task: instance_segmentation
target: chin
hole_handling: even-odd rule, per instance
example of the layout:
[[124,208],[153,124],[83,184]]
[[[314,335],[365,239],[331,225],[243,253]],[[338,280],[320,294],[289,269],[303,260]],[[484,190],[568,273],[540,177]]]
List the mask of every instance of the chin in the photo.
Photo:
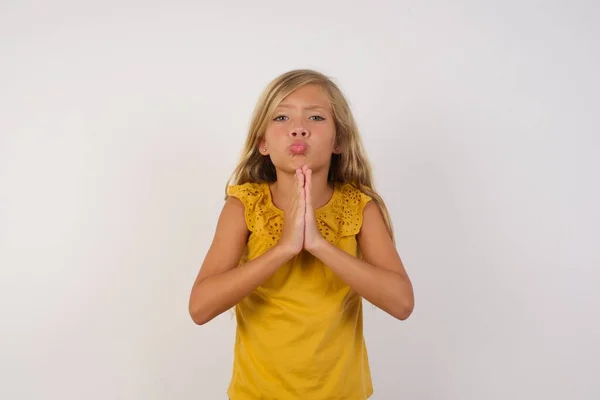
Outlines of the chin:
[[322,169],[323,164],[317,163],[305,154],[292,155],[292,156],[286,160],[287,159],[278,159],[274,163],[276,169],[289,174],[294,174],[296,170],[305,166],[306,166],[314,171]]
[[274,164],[276,169],[281,172],[292,175],[295,174],[297,169],[301,168],[306,165],[310,167],[310,165],[304,157],[295,157],[292,160],[284,163],[280,163]]
[[305,156],[301,155],[297,156],[295,156],[292,161],[294,168],[294,170],[300,168],[301,168],[306,165],[306,166],[310,167],[310,164]]

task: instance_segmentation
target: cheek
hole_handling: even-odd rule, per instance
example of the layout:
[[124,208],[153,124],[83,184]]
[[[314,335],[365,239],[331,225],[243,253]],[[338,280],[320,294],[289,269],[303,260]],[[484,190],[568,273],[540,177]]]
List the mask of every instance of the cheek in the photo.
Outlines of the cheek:
[[287,132],[286,128],[280,125],[275,125],[267,128],[265,135],[266,139],[270,141],[276,141],[282,138],[283,137],[287,136],[288,130]]
[[335,140],[335,128],[332,126],[320,126],[312,131],[314,138],[323,144],[329,145],[330,143],[333,147]]

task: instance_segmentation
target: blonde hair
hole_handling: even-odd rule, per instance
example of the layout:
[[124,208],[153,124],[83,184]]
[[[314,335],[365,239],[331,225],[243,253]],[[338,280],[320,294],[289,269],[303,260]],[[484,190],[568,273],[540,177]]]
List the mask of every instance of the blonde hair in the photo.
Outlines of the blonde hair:
[[328,95],[336,128],[335,143],[341,150],[341,154],[332,154],[332,158],[328,178],[330,184],[349,183],[372,198],[381,211],[390,235],[394,241],[393,228],[389,212],[382,198],[374,189],[371,166],[365,153],[356,122],[345,97],[339,87],[328,77],[317,71],[305,69],[300,69],[286,72],[275,79],[265,88],[256,105],[251,121],[240,161],[227,183],[228,187],[232,181],[235,185],[250,182],[276,182],[276,171],[270,157],[261,155],[258,150],[259,141],[264,137],[267,126],[276,108],[280,102],[297,89],[306,85],[319,85]]

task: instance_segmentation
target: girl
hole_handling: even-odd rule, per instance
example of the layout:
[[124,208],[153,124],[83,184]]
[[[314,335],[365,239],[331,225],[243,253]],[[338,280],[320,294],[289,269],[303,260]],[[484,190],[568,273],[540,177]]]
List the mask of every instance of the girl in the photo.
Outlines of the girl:
[[279,76],[265,89],[254,112],[242,159],[233,174],[234,184],[227,187],[226,200],[217,224],[214,238],[191,291],[189,311],[194,322],[202,325],[234,306],[237,320],[233,373],[228,392],[230,400],[279,399],[324,400],[328,399],[361,400],[369,398],[373,391],[362,322],[362,297],[399,320],[407,319],[415,307],[412,286],[395,247],[392,227],[384,201],[373,189],[370,166],[364,153],[356,124],[347,102],[340,90],[327,76],[312,70],[294,70]]

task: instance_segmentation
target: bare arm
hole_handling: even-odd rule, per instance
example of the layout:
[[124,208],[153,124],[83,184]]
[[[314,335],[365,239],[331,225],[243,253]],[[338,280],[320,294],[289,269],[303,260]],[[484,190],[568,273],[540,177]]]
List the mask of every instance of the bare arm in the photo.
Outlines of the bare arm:
[[390,237],[379,209],[375,203],[369,201],[364,209],[363,225],[357,237],[359,245],[363,255],[363,260],[352,256],[325,240],[319,241],[319,245],[309,251],[331,268],[333,272],[349,285],[353,290],[373,304],[398,319],[403,320],[407,319],[413,311],[414,305],[414,297],[412,285],[391,238]]
[[245,222],[244,211],[244,206],[239,199],[231,197],[226,201],[220,216],[212,243],[201,267],[192,289],[189,302],[189,312],[194,322],[201,326],[235,305],[265,281],[282,265],[293,257],[294,253],[288,250],[286,246],[277,245],[253,260],[238,267],[239,262],[243,253],[249,233]]

